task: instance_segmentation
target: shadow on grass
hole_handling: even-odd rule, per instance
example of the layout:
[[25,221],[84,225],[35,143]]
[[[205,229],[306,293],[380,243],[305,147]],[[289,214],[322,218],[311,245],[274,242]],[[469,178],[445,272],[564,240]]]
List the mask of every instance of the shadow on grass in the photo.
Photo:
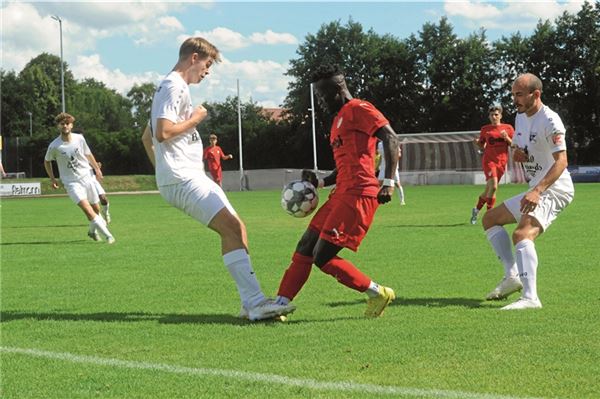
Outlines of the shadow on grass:
[[[490,303],[478,298],[412,298],[398,297],[388,306],[410,306],[433,307],[452,307],[450,306],[469,308],[487,308]],[[360,300],[332,302],[327,305],[331,307],[349,306],[361,304],[365,304],[365,299]]]
[[86,313],[76,314],[72,313],[48,312],[43,313],[12,311],[2,311],[0,314],[0,324],[18,320],[57,321],[87,321],[113,323],[114,322],[126,322],[124,323],[154,321],[160,324],[224,324],[240,326],[259,325],[297,324],[327,322],[333,322],[341,320],[348,320],[363,319],[363,317],[341,317],[332,319],[312,320],[294,318],[283,323],[277,319],[267,319],[253,322],[228,314],[164,314],[137,312],[112,312]]
[[407,224],[391,225],[387,225],[377,226],[380,228],[450,228],[459,227],[470,226],[470,223],[466,222],[461,223],[449,224]]
[[35,225],[31,225],[9,226],[3,226],[3,229],[18,229],[37,228],[35,229],[42,228],[61,228],[82,227],[89,227],[89,224],[74,224],[70,225],[39,225],[41,226]]
[[[242,325],[249,325],[255,323],[244,319],[227,314],[164,314],[137,312],[115,312],[81,313],[77,314],[73,313],[47,312],[43,313],[11,311],[2,311],[0,314],[0,324],[12,321],[19,320],[58,321],[73,321],[77,322],[82,321],[107,322],[140,322],[155,321],[162,324],[219,324]],[[268,320],[261,323],[271,323],[275,321]]]
[[88,242],[92,241],[88,239],[80,239],[80,240],[46,241],[13,242],[4,242],[0,243],[0,246],[21,245],[52,245],[59,244],[61,245]]

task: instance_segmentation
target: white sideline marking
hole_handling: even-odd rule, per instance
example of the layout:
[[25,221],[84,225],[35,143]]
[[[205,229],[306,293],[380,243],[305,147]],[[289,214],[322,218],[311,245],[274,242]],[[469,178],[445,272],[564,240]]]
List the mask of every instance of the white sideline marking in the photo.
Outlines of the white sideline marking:
[[25,355],[49,359],[60,360],[72,363],[79,363],[142,370],[158,371],[176,374],[181,374],[199,376],[215,376],[247,381],[307,388],[312,390],[329,391],[352,391],[361,393],[387,395],[400,395],[416,397],[437,398],[474,399],[537,399],[529,397],[519,397],[445,390],[425,389],[346,382],[325,382],[312,379],[301,379],[272,374],[268,374],[231,370],[207,368],[193,368],[159,363],[141,362],[66,353],[54,352],[32,349],[9,347],[0,347],[0,352]]

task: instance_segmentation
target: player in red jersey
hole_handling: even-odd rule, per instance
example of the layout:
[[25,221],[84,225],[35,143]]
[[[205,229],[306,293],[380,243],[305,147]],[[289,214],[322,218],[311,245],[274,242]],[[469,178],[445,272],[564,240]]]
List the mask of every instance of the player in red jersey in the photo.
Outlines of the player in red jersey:
[[487,204],[487,211],[494,207],[496,199],[496,194],[498,187],[498,183],[505,172],[508,159],[508,149],[512,142],[512,138],[514,134],[514,130],[511,125],[501,123],[502,113],[502,106],[496,105],[489,108],[489,119],[491,123],[483,126],[480,133],[480,137],[473,142],[483,151],[482,167],[486,178],[486,186],[484,190],[480,195],[476,207],[472,209],[471,224],[476,224],[478,215],[484,204]]
[[209,171],[212,176],[214,182],[221,186],[222,178],[221,160],[228,160],[233,158],[233,154],[225,155],[221,147],[217,145],[217,137],[214,133],[209,135],[209,141],[210,145],[204,150],[203,158],[207,165]]
[[[313,217],[307,229],[298,243],[290,265],[284,274],[278,292],[277,302],[283,306],[290,303],[308,280],[313,263],[323,272],[332,276],[345,286],[368,295],[366,317],[378,317],[395,297],[394,291],[390,288],[377,284],[359,270],[350,262],[337,256],[344,247],[356,251],[370,227],[378,204],[390,202],[394,189],[394,175],[398,161],[398,140],[387,119],[369,102],[353,98],[347,88],[344,76],[337,66],[323,64],[314,72],[312,80],[315,84],[315,95],[324,112],[333,116],[330,137],[336,168],[332,174],[320,180],[313,171],[303,171],[302,177],[317,187],[336,185],[329,197]],[[384,146],[385,168],[385,178],[380,188],[374,169],[377,139],[382,140]]]

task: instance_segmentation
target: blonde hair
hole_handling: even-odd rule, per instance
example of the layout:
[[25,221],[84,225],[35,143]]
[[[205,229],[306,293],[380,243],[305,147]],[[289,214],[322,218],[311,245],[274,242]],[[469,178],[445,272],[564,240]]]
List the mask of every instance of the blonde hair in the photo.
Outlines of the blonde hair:
[[75,118],[71,115],[67,113],[63,112],[59,114],[54,118],[55,124],[60,124],[64,122],[69,123],[73,123],[75,120]]
[[180,47],[179,54],[180,60],[186,58],[195,53],[196,53],[203,59],[208,57],[212,58],[216,62],[221,62],[220,54],[219,50],[212,44],[205,39],[201,37],[190,37],[184,41]]

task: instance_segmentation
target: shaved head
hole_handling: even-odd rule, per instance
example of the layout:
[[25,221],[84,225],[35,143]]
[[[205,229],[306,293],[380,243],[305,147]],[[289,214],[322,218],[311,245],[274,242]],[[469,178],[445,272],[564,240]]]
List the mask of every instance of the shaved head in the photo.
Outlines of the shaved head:
[[515,85],[523,86],[527,88],[531,92],[538,90],[542,93],[543,85],[540,79],[535,75],[531,73],[527,73],[520,75],[515,79],[514,84]]

